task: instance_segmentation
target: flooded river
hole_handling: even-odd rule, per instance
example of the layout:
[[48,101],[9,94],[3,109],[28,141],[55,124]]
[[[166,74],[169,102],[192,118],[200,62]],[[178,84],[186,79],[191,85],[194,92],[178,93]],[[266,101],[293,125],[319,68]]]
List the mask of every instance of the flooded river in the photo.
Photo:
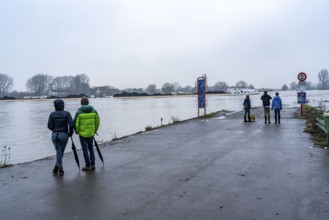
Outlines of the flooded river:
[[[114,137],[120,137],[136,133],[140,131],[144,131],[146,126],[150,126],[155,127],[161,125],[161,118],[163,118],[163,124],[171,123],[173,118],[181,120],[197,117],[198,112],[197,107],[197,100],[196,96],[171,96],[169,97],[153,97],[90,99],[90,104],[98,111],[101,121],[100,128],[98,132],[97,141],[100,143],[111,141]],[[54,147],[50,139],[51,132],[47,127],[48,116],[54,109],[53,104],[53,100],[26,100],[22,101],[0,101],[0,151],[6,146],[11,148],[10,164],[14,164],[31,161],[55,155]],[[223,110],[237,111],[242,110],[242,106],[244,95],[207,95],[207,113]],[[307,98],[312,106],[317,106],[320,101],[329,101],[329,91],[307,91]],[[298,106],[297,101],[297,94],[295,91],[279,92],[285,106]],[[65,110],[69,111],[73,118],[76,111],[80,106],[80,99],[70,99],[65,101]],[[251,95],[251,102],[253,107],[261,106],[260,95]],[[74,135],[75,144],[80,148],[80,144],[76,135]],[[70,141],[65,151],[70,151]],[[269,94],[273,97],[275,92]]]

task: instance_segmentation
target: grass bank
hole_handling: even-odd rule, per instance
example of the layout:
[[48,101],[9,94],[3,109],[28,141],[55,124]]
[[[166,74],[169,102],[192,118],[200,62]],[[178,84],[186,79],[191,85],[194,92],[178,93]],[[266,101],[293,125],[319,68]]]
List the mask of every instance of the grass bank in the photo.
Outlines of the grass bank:
[[304,112],[303,116],[298,116],[306,120],[306,126],[304,130],[306,132],[312,135],[312,137],[314,144],[319,146],[320,147],[327,147],[327,142],[326,135],[316,124],[316,118],[322,118],[324,112],[326,112],[326,108],[322,105],[320,103],[320,106],[316,107],[314,107],[307,105],[304,106]]

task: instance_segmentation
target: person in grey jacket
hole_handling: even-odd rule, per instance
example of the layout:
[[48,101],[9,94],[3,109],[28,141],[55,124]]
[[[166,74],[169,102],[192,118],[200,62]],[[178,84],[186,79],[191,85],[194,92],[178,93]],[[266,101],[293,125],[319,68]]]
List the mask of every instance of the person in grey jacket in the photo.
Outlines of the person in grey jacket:
[[54,145],[56,152],[56,162],[55,166],[53,170],[53,174],[64,175],[64,172],[62,164],[62,160],[63,156],[68,140],[72,135],[74,130],[74,126],[71,114],[68,112],[64,110],[64,101],[61,99],[56,99],[54,102],[55,111],[50,114],[49,116],[48,123],[48,127],[52,132],[51,139]]
[[275,96],[272,101],[272,104],[271,109],[274,110],[275,116],[275,124],[279,123],[280,125],[280,121],[281,115],[280,117],[280,112],[282,109],[282,101],[280,97],[279,98],[279,94],[280,93],[276,92]]

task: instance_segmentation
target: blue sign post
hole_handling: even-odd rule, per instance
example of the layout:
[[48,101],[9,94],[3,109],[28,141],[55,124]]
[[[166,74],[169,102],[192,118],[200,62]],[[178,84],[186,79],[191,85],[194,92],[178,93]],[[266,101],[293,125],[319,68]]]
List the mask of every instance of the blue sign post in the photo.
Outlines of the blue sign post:
[[298,101],[297,99],[298,103],[299,104],[305,104],[306,102],[306,92],[301,91],[301,92],[296,93],[298,94]]
[[197,83],[198,99],[198,118],[200,115],[200,108],[203,108],[204,110],[204,115],[206,115],[206,81],[204,77],[200,77],[197,79]]

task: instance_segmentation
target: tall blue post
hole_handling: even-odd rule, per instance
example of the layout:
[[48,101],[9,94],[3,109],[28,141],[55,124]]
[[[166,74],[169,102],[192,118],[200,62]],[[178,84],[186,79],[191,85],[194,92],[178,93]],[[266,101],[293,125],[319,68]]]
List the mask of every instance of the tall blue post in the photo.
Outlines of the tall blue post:
[[205,77],[200,77],[198,78],[197,79],[197,83],[198,99],[198,118],[200,115],[200,108],[203,108],[204,110],[204,115],[206,115],[206,82]]

